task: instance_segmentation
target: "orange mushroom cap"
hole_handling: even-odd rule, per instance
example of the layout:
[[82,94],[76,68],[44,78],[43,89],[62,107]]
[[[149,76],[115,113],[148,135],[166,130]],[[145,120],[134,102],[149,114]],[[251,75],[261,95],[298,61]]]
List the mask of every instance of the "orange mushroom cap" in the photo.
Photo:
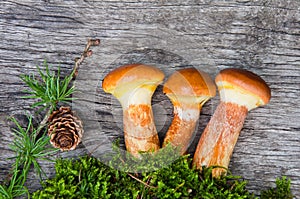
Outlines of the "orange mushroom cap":
[[197,98],[202,101],[202,100],[205,101],[212,97],[216,95],[216,88],[215,84],[208,74],[202,71],[200,71],[195,68],[187,68],[183,69],[180,69],[174,72],[168,79],[164,85],[163,92],[170,97],[173,101],[173,102],[181,99],[182,98],[192,97]]
[[102,86],[105,92],[112,93],[118,86],[127,84],[140,82],[140,83],[144,82],[145,84],[154,82],[156,85],[158,81],[159,83],[163,80],[164,76],[163,72],[157,68],[152,66],[140,64],[129,64],[120,67],[112,71],[105,77],[103,81]]
[[[233,89],[237,91],[245,96],[247,95],[252,97],[256,99],[258,101],[254,104],[257,106],[262,105],[264,105],[268,103],[271,97],[271,92],[269,87],[263,79],[257,75],[249,71],[242,69],[230,68],[222,70],[218,75],[217,75],[215,80],[217,85],[218,85],[219,91],[224,90],[233,90]],[[231,98],[235,96],[231,96],[227,95],[227,98]]]

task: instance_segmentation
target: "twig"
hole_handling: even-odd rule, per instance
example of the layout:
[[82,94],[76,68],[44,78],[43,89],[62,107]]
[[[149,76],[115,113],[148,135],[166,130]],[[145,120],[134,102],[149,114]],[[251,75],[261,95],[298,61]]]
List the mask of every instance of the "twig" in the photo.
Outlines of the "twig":
[[152,188],[156,189],[157,187],[152,186],[141,180],[133,175],[129,173],[127,173],[130,177],[136,180],[141,183],[150,188]]
[[40,123],[37,129],[36,134],[38,135],[40,132],[46,125],[50,115],[51,115],[52,109],[51,107],[50,107],[47,112],[43,119]]
[[[136,180],[141,183],[150,188],[158,188],[153,186],[152,186],[148,184],[149,180],[148,178],[147,183],[143,181],[131,174],[127,172],[128,175],[132,178]],[[119,158],[124,165],[125,161],[120,157],[121,158]]]
[[73,70],[75,71],[73,75],[73,79],[77,78],[78,72],[79,67],[86,57],[90,57],[91,56],[93,52],[90,49],[91,46],[96,46],[100,45],[100,39],[89,39],[87,43],[83,52],[80,57],[76,58],[75,59],[75,65]]

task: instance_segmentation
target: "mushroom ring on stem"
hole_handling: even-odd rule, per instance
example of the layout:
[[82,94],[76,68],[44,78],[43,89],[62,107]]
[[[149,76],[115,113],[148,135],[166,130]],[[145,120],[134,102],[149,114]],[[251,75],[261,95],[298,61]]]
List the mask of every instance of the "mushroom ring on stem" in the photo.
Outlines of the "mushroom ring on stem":
[[204,166],[221,166],[219,168],[213,169],[213,176],[217,177],[227,172],[222,167],[228,168],[231,156],[246,117],[248,112],[249,111],[259,106],[265,105],[269,102],[271,95],[270,89],[263,79],[251,72],[241,69],[232,69],[224,69],[217,75],[215,80],[219,91],[221,101],[201,136],[196,149],[193,160],[193,164],[200,169]]
[[165,147],[169,142],[174,146],[179,147],[180,153],[181,155],[185,153],[190,143],[196,128],[199,117],[200,112],[203,105],[208,100],[216,95],[216,87],[213,80],[209,76],[206,72],[200,71],[195,68],[188,68],[175,71],[169,78],[164,85],[163,91],[170,99],[174,107],[174,117],[170,126],[166,134],[163,144]]
[[156,87],[164,80],[164,75],[162,71],[155,67],[141,64],[131,64],[122,66],[110,72],[104,79],[102,85],[104,91],[111,94],[117,98],[121,104],[123,111],[124,138],[127,151],[136,156],[141,152],[154,151],[158,150],[160,146],[158,135],[154,122],[151,104],[151,99]]

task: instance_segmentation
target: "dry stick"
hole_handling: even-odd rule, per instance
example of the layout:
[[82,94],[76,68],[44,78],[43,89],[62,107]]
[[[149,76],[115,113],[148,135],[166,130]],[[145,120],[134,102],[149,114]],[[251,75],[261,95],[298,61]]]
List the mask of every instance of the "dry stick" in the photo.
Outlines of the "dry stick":
[[[79,66],[80,66],[85,59],[86,57],[90,57],[92,55],[92,51],[90,49],[91,46],[96,46],[100,45],[100,39],[89,39],[87,43],[83,52],[79,58],[75,58],[75,64],[73,69],[71,73],[72,74],[73,72],[73,80],[77,77],[78,73]],[[40,123],[37,129],[37,134],[39,134],[39,133],[46,125],[50,115],[51,115],[52,111],[54,111],[50,107],[43,119]]]
[[39,134],[41,130],[45,127],[49,117],[51,114],[52,110],[50,107],[43,119],[39,125],[37,129],[37,134]]
[[91,46],[96,46],[100,45],[100,39],[89,39],[83,52],[79,58],[75,58],[75,65],[73,71],[75,71],[73,75],[73,78],[76,78],[78,74],[78,71],[79,67],[86,57],[90,57],[92,55],[92,51],[90,49]]
[[[141,180],[133,175],[127,172],[127,176],[128,175],[132,178],[136,180],[141,183],[150,188],[159,188],[157,187],[152,186],[145,182]],[[124,165],[125,161],[120,157],[121,158],[119,158]],[[148,178],[147,182],[150,180]]]
[[[144,186],[143,191],[140,197],[139,198],[139,199],[143,199],[143,196],[145,188]],[[149,184],[149,183],[151,179],[152,178],[148,178],[146,183]],[[157,188],[157,187],[156,186],[156,188]]]
[[152,186],[141,180],[133,175],[129,173],[127,173],[129,176],[141,183],[150,188],[158,188],[153,186]]

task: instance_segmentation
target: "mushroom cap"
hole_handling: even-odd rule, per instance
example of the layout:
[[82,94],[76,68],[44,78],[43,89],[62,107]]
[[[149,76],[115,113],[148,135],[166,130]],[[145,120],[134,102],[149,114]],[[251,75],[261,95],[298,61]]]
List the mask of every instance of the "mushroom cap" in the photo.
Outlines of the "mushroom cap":
[[137,88],[144,85],[149,85],[149,86],[153,85],[157,86],[160,82],[161,83],[164,78],[164,73],[156,67],[147,65],[139,64],[129,64],[120,67],[112,71],[108,74],[107,74],[102,83],[102,87],[104,91],[109,93],[114,94],[116,90],[117,89],[121,87],[126,89],[134,88],[132,89]]
[[163,90],[164,93],[168,95],[175,95],[179,97],[201,97],[210,98],[216,95],[216,88],[215,84],[208,74],[195,68],[186,68],[184,69],[180,69],[174,72],[168,79],[164,85]]
[[[218,87],[220,91],[223,90],[233,90],[238,91],[241,95],[248,96],[248,99],[252,99],[257,100],[254,105],[256,106],[263,105],[268,103],[271,97],[271,92],[269,87],[263,79],[257,75],[249,71],[242,69],[233,68],[229,68],[223,70],[217,75],[215,80]],[[234,98],[235,96],[231,95],[226,95],[226,98]]]

